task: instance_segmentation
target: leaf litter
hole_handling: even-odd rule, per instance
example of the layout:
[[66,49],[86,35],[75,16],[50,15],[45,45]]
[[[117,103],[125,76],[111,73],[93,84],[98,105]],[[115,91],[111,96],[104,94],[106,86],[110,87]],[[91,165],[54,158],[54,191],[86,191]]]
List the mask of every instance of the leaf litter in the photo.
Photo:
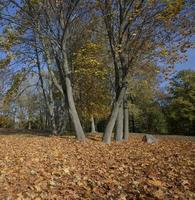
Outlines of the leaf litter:
[[143,199],[184,199],[195,199],[194,171],[195,167],[194,159],[195,157],[195,140],[176,138],[161,138],[157,144],[151,145],[143,143],[141,136],[130,136],[129,141],[118,143],[114,142],[110,145],[103,144],[99,135],[92,136],[93,140],[89,139],[85,142],[80,142],[70,137],[45,137],[37,136],[29,137],[26,135],[13,135],[9,136],[1,135],[0,138],[0,199],[5,200],[32,200],[54,199],[58,200],[65,199],[93,199],[102,200],[107,199],[114,200]]

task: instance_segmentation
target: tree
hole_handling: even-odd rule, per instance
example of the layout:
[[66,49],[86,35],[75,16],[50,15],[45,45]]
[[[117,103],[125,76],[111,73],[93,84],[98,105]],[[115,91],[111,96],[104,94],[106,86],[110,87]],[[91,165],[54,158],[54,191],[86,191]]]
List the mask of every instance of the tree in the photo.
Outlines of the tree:
[[169,124],[169,131],[173,133],[185,134],[189,135],[193,135],[195,134],[194,130],[195,126],[195,71],[189,70],[182,70],[184,71],[177,72],[175,76],[171,79],[169,90],[170,98],[168,102],[167,108],[167,112],[166,112]]
[[[136,71],[139,67],[144,66],[147,62],[152,60],[154,61],[158,60],[165,61],[170,65],[174,64],[180,54],[180,49],[184,50],[190,46],[191,30],[193,22],[192,19],[192,11],[188,6],[195,3],[189,1],[185,2],[181,1],[133,1],[123,1],[107,0],[103,1],[99,0],[99,6],[104,19],[106,29],[115,71],[116,95],[110,117],[103,138],[104,143],[110,143],[113,129],[121,106],[125,95],[128,83],[128,78],[131,74],[132,71]],[[187,32],[183,33],[187,28]]]
[[[68,57],[69,51],[69,42],[70,36],[75,34],[74,27],[76,26],[82,10],[81,4],[79,0],[69,1],[57,1],[53,0],[47,1],[22,1],[18,2],[10,0],[8,0],[2,3],[2,8],[4,8],[1,18],[3,22],[10,27],[12,26],[12,30],[8,32],[12,34],[6,34],[4,38],[9,41],[8,43],[5,39],[3,42],[4,49],[8,48],[14,51],[18,45],[20,48],[20,52],[23,46],[30,48],[31,51],[34,51],[34,47],[37,47],[39,51],[41,49],[42,56],[47,58],[48,61],[52,61],[52,65],[58,72],[60,86],[60,91],[63,91],[64,101],[67,103],[69,112],[74,126],[77,138],[81,140],[85,140],[85,137],[78,115],[75,105],[72,88],[71,77],[71,70]],[[13,6],[14,12],[7,14],[6,15],[5,11],[9,6]],[[54,78],[50,73],[53,82],[57,85]],[[35,41],[34,34],[36,32],[36,39]],[[32,66],[32,59],[30,63]]]
[[91,121],[91,131],[95,133],[95,128],[94,119],[99,120],[103,118],[107,117],[109,111],[110,99],[111,94],[109,94],[109,68],[104,66],[106,65],[104,60],[104,56],[102,55],[103,51],[103,47],[99,44],[92,42],[86,42],[84,46],[78,50],[75,54],[75,59],[73,59],[74,73],[74,88],[76,95],[76,103],[79,112],[83,119]]

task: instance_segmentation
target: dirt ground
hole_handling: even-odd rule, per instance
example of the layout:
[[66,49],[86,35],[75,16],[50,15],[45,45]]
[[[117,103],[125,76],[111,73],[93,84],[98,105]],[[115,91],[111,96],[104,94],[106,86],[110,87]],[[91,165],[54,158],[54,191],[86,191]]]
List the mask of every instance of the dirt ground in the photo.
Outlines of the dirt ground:
[[187,137],[162,137],[158,136],[158,143],[151,145],[142,142],[142,135],[136,134],[130,134],[129,141],[118,143],[114,142],[110,145],[103,144],[99,135],[90,136],[85,142],[80,142],[71,137],[47,137],[41,132],[37,132],[33,136],[32,132],[19,131],[0,129],[0,200],[28,200],[33,199],[37,200],[46,199],[66,200],[77,199],[95,199],[99,200],[104,199],[116,200],[139,199],[169,199],[176,199],[191,200],[195,199],[195,170],[195,140]]

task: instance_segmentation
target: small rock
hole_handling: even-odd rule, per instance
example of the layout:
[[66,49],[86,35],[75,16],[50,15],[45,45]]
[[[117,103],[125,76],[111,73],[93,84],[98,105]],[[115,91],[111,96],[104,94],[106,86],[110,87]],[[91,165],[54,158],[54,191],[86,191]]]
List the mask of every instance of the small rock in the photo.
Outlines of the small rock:
[[144,136],[142,140],[144,142],[149,143],[147,144],[152,144],[157,142],[157,139],[152,135],[147,134],[145,135]]

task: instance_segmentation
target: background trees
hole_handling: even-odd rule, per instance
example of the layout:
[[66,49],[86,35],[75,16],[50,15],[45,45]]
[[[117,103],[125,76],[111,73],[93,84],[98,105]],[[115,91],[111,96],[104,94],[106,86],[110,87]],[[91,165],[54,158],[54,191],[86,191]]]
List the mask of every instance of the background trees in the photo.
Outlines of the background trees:
[[190,70],[184,70],[175,74],[170,83],[169,90],[169,94],[170,94],[166,107],[166,113],[169,124],[169,131],[175,133],[183,134],[184,133],[188,135],[193,135],[195,134],[194,130],[195,124],[195,72]]
[[130,120],[130,126],[132,132],[149,132],[153,133],[158,132],[163,133],[167,132],[166,121],[161,104],[161,96],[164,100],[164,93],[161,89],[160,76],[160,68],[152,64],[143,67],[141,70],[134,74],[129,81],[129,86],[127,94],[129,100]]

